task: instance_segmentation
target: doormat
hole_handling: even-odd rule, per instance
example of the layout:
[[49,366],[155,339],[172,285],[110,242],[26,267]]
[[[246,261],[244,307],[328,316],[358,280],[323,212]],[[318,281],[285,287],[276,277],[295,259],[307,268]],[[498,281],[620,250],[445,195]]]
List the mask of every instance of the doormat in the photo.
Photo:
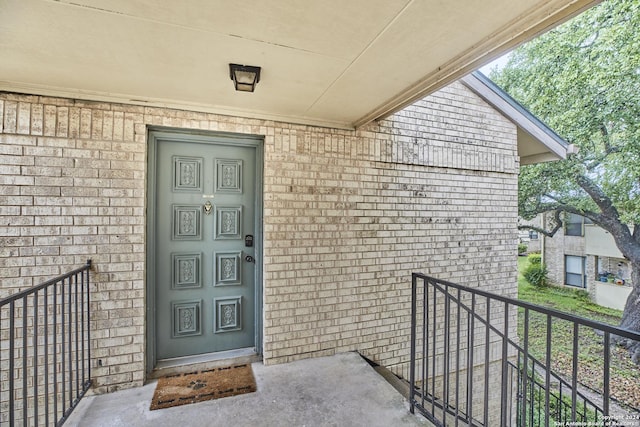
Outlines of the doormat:
[[257,388],[250,364],[248,364],[244,364],[189,373],[173,375],[159,378],[149,410],[160,409],[199,402],[247,393],[255,392]]

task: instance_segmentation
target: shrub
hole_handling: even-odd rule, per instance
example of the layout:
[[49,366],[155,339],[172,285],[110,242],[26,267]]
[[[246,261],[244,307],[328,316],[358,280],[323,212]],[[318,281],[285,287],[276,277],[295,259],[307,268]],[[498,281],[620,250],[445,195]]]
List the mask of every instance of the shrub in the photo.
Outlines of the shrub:
[[576,293],[576,298],[581,301],[586,302],[591,302],[591,298],[589,292],[586,290],[577,290]]
[[524,243],[519,243],[518,246],[518,254],[523,254],[527,252],[528,246]]
[[547,273],[547,269],[545,265],[541,263],[530,263],[524,271],[523,275],[528,282],[532,285],[536,287],[543,287],[547,286],[548,282]]
[[533,253],[528,256],[528,260],[531,265],[540,265],[542,261],[541,254],[537,253]]

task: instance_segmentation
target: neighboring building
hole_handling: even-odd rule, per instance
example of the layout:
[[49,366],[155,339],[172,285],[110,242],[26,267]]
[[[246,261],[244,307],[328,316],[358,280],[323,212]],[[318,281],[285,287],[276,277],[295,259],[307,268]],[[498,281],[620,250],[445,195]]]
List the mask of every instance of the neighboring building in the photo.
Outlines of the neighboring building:
[[[543,262],[547,265],[550,280],[555,284],[587,289],[596,303],[605,306],[622,310],[631,291],[631,277],[629,263],[618,249],[610,234],[581,216],[573,214],[567,214],[564,229],[559,230],[553,238],[541,235],[541,251],[543,255]],[[541,215],[532,221],[542,224],[542,218],[551,218]]]
[[611,235],[600,227],[591,224],[584,227],[587,261],[586,272],[588,289],[595,302],[601,305],[623,310],[632,289],[631,274],[631,267],[628,260],[624,257],[617,247]]
[[[540,235],[537,231],[533,230],[523,229],[519,229],[519,239],[520,243],[524,243],[527,247],[527,253],[541,252],[541,240]],[[540,228],[541,226],[540,222],[540,217],[537,217],[530,221],[525,221],[520,218],[518,222],[519,226],[525,225],[529,225],[534,226]]]

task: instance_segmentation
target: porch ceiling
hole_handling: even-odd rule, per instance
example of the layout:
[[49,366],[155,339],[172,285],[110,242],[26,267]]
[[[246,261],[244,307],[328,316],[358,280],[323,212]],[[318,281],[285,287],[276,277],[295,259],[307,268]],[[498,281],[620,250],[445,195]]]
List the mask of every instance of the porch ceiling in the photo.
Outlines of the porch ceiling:
[[[598,0],[505,0],[463,1],[435,0],[325,0],[312,2],[297,0],[269,0],[234,2],[219,0],[0,0],[0,90],[165,106],[352,129],[392,113],[468,73],[524,41],[589,7]],[[262,66],[261,80],[254,93],[235,92],[229,77],[228,63]]]

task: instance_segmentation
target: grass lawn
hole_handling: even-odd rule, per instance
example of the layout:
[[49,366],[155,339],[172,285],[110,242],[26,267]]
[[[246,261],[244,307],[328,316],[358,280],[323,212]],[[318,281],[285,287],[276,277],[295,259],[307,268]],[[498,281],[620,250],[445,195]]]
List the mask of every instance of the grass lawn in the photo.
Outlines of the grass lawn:
[[[600,306],[591,302],[586,291],[557,287],[537,288],[529,284],[523,276],[519,273],[518,278],[519,299],[539,305],[612,325],[618,325],[622,315],[621,311]],[[612,397],[635,408],[640,408],[640,367],[632,363],[627,351],[613,346],[611,353],[611,377],[610,384]],[[578,380],[586,386],[598,391],[603,390],[603,338],[595,333],[593,329],[580,326],[579,337]],[[573,325],[561,319],[554,319],[552,323],[552,370],[570,379],[572,371],[573,337]],[[528,334],[530,350],[534,357],[544,362],[546,355],[546,315],[530,312]],[[519,333],[520,339],[524,339],[524,310],[520,310]],[[518,257],[518,269],[521,274],[528,262],[527,257]]]

